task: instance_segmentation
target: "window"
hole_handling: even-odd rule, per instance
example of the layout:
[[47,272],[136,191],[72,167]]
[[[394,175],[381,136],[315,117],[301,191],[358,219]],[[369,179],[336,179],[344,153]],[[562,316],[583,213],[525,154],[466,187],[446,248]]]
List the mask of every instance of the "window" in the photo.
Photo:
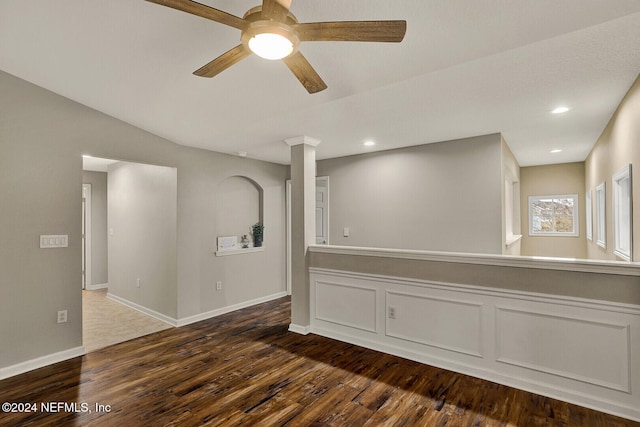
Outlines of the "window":
[[560,195],[556,196],[529,196],[529,236],[578,236],[578,195]]
[[631,200],[632,196],[631,181],[631,165],[629,164],[612,176],[613,188],[613,210],[615,255],[627,261],[631,261],[632,255],[632,204]]
[[519,182],[513,182],[508,177],[505,181],[505,199],[504,203],[505,207],[505,243],[507,247],[519,240],[521,238],[520,223],[520,208],[519,210],[520,191]]
[[586,236],[588,240],[593,241],[593,221],[592,216],[593,218],[592,203],[592,191],[591,189],[586,192],[585,206],[586,216]]
[[603,248],[606,248],[606,220],[605,216],[606,212],[606,192],[605,181],[596,187],[595,197],[596,195],[596,241],[597,245]]

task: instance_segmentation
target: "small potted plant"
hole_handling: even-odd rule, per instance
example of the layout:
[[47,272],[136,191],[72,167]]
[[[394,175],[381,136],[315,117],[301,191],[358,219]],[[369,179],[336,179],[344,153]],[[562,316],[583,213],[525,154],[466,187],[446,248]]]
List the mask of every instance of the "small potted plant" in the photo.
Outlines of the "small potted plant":
[[263,238],[264,227],[263,223],[259,222],[251,226],[254,244],[254,247],[260,247],[262,246]]

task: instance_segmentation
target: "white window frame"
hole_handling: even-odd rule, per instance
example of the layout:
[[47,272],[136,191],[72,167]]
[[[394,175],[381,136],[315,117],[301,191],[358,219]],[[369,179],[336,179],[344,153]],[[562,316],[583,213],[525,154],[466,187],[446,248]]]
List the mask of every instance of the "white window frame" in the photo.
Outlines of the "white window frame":
[[522,238],[520,223],[520,189],[519,182],[507,177],[504,182],[505,188],[505,198],[504,202],[505,206],[505,245],[507,249],[516,242]]
[[[528,201],[528,210],[529,216],[528,220],[529,224],[529,236],[535,237],[536,236],[570,237],[575,237],[579,236],[579,226],[578,203],[578,194],[569,194],[567,195],[532,196],[529,196]],[[533,230],[533,213],[532,206],[534,201],[542,199],[563,199],[561,198],[569,199],[573,199],[574,206],[573,219],[573,232],[537,232]]]
[[586,193],[585,202],[586,224],[586,237],[589,241],[593,241],[593,216],[592,193],[592,189],[589,189]]
[[614,254],[626,261],[632,261],[632,256],[633,241],[632,234],[632,220],[633,216],[632,209],[632,187],[631,164],[628,164],[612,176],[613,210],[614,234]]
[[606,184],[607,183],[603,182],[597,186],[595,192],[596,202],[595,200],[596,206],[595,212],[596,220],[596,244],[602,248],[606,248]]

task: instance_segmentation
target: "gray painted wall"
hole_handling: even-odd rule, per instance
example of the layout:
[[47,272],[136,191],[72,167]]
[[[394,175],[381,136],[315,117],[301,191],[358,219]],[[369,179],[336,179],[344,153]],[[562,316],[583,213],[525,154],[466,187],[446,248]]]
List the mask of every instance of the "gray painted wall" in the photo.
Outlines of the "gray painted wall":
[[91,223],[91,281],[90,285],[99,285],[108,283],[108,263],[107,240],[107,172],[82,171],[82,184],[92,184]]
[[[0,236],[5,243],[0,248],[0,368],[82,345],[81,280],[81,208],[82,154],[94,156],[177,168],[177,314],[179,318],[285,291],[285,221],[284,208],[286,166],[183,147],[7,74],[0,71],[0,225]],[[218,231],[215,218],[218,185],[226,178],[235,175],[248,176],[264,188],[265,251],[261,253],[216,258],[214,254]],[[69,248],[44,250],[39,248],[39,234],[69,234]],[[56,325],[56,311],[67,308],[69,322]],[[223,291],[215,291],[215,280],[224,280]]]
[[[502,160],[501,135],[494,134],[484,136],[348,157],[319,161],[317,176],[330,176],[330,244],[336,245],[502,254]],[[343,237],[343,227],[350,227],[350,237]]]
[[[576,258],[587,258],[586,219],[585,206],[586,202],[585,187],[585,162],[577,162],[569,163],[526,167],[521,169],[521,213],[521,226],[523,231],[522,246],[522,255],[529,256],[542,256]],[[578,194],[578,225],[579,235],[570,237],[562,236],[529,236],[529,213],[528,198],[532,196],[561,195]]]
[[[288,167],[280,165],[183,147],[179,151],[179,164],[178,169],[178,318],[183,318],[281,292],[286,291],[285,202],[285,184]],[[217,237],[230,231],[220,227],[217,222],[219,193],[221,184],[231,176],[242,176],[251,179],[263,189],[263,220],[265,225],[264,236],[265,252],[219,257],[215,256],[217,245]],[[217,280],[224,282],[221,292],[215,289]]]
[[[585,190],[590,189],[593,193],[593,206],[594,240],[585,242],[589,259],[620,260],[615,254],[612,190],[613,186],[612,175],[631,162],[632,166],[633,239],[633,261],[640,262],[640,152],[639,148],[640,133],[640,75],[636,80],[623,99],[585,161]],[[606,248],[602,248],[596,244],[595,219],[595,189],[601,182],[606,182]]]
[[236,176],[225,179],[219,186],[217,206],[217,217],[218,227],[223,235],[236,236],[240,239],[242,235],[246,235],[251,239],[250,226],[260,221],[262,208],[261,197],[261,189],[256,186],[251,180],[243,177]]
[[[177,168],[164,167],[124,162],[119,162],[109,166],[108,179],[109,277],[109,293],[176,319],[177,311],[177,266],[176,247],[177,213]],[[136,282],[140,278],[140,287]]]

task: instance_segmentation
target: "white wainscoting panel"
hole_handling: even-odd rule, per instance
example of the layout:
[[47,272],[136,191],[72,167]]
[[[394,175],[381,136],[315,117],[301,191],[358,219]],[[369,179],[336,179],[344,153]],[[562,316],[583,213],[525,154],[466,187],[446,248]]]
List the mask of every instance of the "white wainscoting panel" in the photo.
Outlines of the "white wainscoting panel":
[[[310,295],[311,319],[310,332],[496,382],[635,420],[640,422],[640,306],[564,296],[522,292],[508,289],[429,281],[372,274],[316,268],[310,268]],[[565,272],[557,277],[566,279]]]
[[594,319],[569,317],[563,315],[497,307],[497,361],[577,380],[630,393],[630,344],[629,325],[598,321]]
[[387,314],[391,307],[395,314],[395,320],[387,316],[385,333],[389,336],[478,357],[482,357],[482,303],[432,297],[411,293],[392,291],[386,291]]
[[376,289],[325,281],[318,281],[315,285],[315,317],[320,320],[372,332],[377,332],[376,323]]

